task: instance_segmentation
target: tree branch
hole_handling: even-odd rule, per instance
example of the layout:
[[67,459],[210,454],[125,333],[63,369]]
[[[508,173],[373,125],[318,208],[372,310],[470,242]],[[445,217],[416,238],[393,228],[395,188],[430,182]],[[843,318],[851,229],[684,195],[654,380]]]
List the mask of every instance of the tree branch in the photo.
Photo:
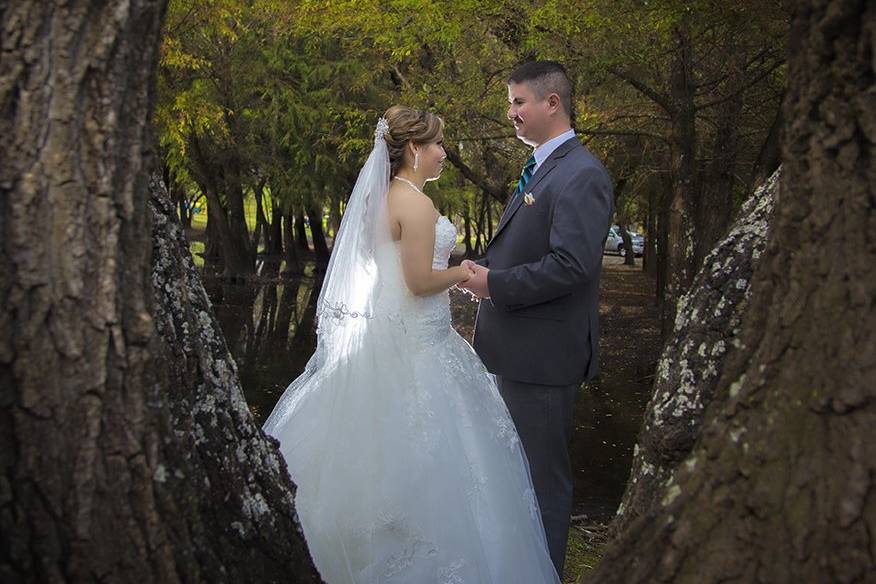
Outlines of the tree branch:
[[582,130],[576,129],[576,133],[584,135],[597,136],[605,135],[606,136],[637,136],[653,138],[668,143],[667,137],[658,134],[634,130],[624,130],[596,129],[592,130],[580,129]]
[[484,191],[488,193],[496,200],[504,204],[508,195],[501,189],[490,183],[487,178],[477,173],[462,160],[458,153],[453,149],[445,146],[445,150],[449,161],[457,168],[464,177]]
[[775,62],[769,67],[736,90],[728,94],[704,104],[698,105],[694,108],[696,112],[718,105],[736,97],[745,92],[781,66],[785,63],[784,59],[780,59]]
[[671,116],[675,113],[675,109],[669,96],[660,92],[634,77],[630,74],[615,67],[611,67],[609,70],[612,74],[630,84],[641,93],[653,101],[663,109]]

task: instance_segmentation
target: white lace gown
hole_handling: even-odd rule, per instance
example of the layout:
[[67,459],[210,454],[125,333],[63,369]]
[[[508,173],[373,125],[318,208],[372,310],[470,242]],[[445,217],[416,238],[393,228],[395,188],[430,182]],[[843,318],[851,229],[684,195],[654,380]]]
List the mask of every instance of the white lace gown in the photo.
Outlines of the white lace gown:
[[[379,249],[378,263],[386,275],[367,326],[383,330],[346,349],[349,357],[330,365],[316,353],[303,373],[286,390],[263,427],[279,441],[292,478],[298,486],[295,504],[314,563],[327,583],[535,584],[560,582],[550,558],[526,460],[513,423],[493,379],[468,343],[452,329],[448,292],[418,298],[407,290],[402,275],[397,243]],[[434,269],[446,269],[457,231],[445,216],[437,220],[433,264]],[[360,316],[351,325],[367,322]]]

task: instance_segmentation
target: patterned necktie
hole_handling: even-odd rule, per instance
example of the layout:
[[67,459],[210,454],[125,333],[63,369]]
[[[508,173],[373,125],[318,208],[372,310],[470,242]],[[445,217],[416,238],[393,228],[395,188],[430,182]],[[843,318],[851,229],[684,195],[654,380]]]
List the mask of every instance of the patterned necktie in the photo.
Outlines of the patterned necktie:
[[512,199],[524,191],[525,186],[532,176],[536,165],[536,161],[533,153],[527,161],[521,173],[516,190]]

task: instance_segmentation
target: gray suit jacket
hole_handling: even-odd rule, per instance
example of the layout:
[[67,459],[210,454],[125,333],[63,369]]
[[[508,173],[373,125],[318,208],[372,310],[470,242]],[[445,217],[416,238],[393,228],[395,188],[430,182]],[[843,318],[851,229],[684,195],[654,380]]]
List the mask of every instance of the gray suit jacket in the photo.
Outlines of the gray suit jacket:
[[526,205],[521,194],[509,203],[488,246],[486,256],[477,262],[490,269],[488,280],[491,298],[480,302],[472,345],[490,372],[516,381],[548,385],[570,385],[592,378],[598,371],[598,294],[604,244],[613,214],[613,191],[611,179],[603,165],[574,137],[559,146],[539,167],[524,189],[534,197],[534,204]]

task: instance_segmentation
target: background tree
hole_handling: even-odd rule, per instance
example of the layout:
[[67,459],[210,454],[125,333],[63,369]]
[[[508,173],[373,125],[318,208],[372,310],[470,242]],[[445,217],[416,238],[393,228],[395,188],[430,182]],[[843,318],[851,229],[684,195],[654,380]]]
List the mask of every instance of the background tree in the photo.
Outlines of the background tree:
[[[730,5],[711,1],[642,3],[546,1],[528,9],[526,19],[508,18],[520,8],[504,0],[477,3],[356,0],[342,3],[263,0],[250,2],[247,11],[217,11],[205,25],[171,27],[178,39],[167,41],[168,80],[177,77],[172,68],[190,69],[200,61],[214,62],[212,42],[202,55],[197,43],[186,39],[200,29],[243,31],[233,45],[247,71],[228,80],[244,87],[230,94],[259,94],[259,100],[236,100],[247,113],[247,160],[284,210],[303,224],[306,213],[326,216],[327,235],[338,222],[355,173],[367,153],[375,118],[394,102],[438,111],[447,122],[445,141],[452,169],[430,190],[442,207],[445,195],[457,203],[451,207],[472,255],[488,240],[527,153],[505,120],[507,76],[516,64],[531,58],[554,58],[566,63],[579,97],[574,108],[575,127],[587,146],[605,161],[625,195],[622,221],[648,230],[645,263],[657,279],[666,332],[671,330],[676,304],[708,251],[728,229],[756,175],[764,179],[776,166],[777,110],[783,87],[787,11],[780,2],[746,2]],[[194,101],[177,97],[169,101],[177,120],[189,119]],[[188,0],[178,0],[180,22],[193,21]],[[222,116],[200,115],[211,127],[226,128]],[[210,91],[207,112],[227,107]],[[233,17],[245,20],[243,25],[216,25]],[[176,95],[192,93],[185,84],[176,84]],[[317,233],[320,256],[328,250]]]
[[[768,136],[782,92],[786,14],[781,3],[746,2],[731,4],[712,2],[595,2],[582,9],[567,1],[545,2],[533,18],[532,42],[544,53],[564,60],[576,73],[581,93],[590,97],[586,104],[587,117],[578,120],[579,134],[609,137],[607,144],[631,134],[651,143],[653,164],[641,166],[642,173],[665,175],[665,193],[651,201],[662,205],[652,214],[663,219],[648,223],[657,230],[647,236],[658,241],[658,296],[661,300],[664,330],[670,332],[678,300],[686,290],[707,252],[726,233],[746,193],[752,192],[754,163]],[[619,169],[610,167],[614,177]]]
[[597,571],[582,580],[602,583],[763,581],[778,582],[864,582],[875,569],[871,535],[876,524],[873,501],[876,449],[870,435],[876,416],[873,384],[876,313],[876,230],[873,223],[873,110],[868,106],[874,92],[872,61],[876,16],[870,6],[846,0],[816,0],[798,3],[791,26],[782,183],[770,241],[753,278],[751,303],[743,318],[739,349],[729,358],[703,422],[703,436],[660,493],[658,509],[630,523],[609,547]]
[[157,165],[151,125],[163,1],[135,0],[123,3],[89,2],[75,5],[20,1],[4,7],[0,37],[17,41],[5,47],[0,76],[2,146],[0,236],[0,459],[0,580],[7,582],[83,582],[318,581],[293,512],[293,486],[275,444],[254,423],[238,385],[235,370],[194,269],[171,199],[153,183],[154,207],[150,208],[149,167]]
[[623,498],[611,527],[615,533],[622,532],[635,520],[659,509],[664,487],[696,444],[702,433],[703,415],[713,399],[725,362],[738,344],[741,320],[750,299],[752,274],[759,262],[770,235],[769,222],[778,193],[779,177],[778,171],[744,204],[741,216],[731,231],[707,257],[691,288],[681,300],[673,332],[659,360],[651,398],[646,408],[642,428],[634,453],[630,475]]

